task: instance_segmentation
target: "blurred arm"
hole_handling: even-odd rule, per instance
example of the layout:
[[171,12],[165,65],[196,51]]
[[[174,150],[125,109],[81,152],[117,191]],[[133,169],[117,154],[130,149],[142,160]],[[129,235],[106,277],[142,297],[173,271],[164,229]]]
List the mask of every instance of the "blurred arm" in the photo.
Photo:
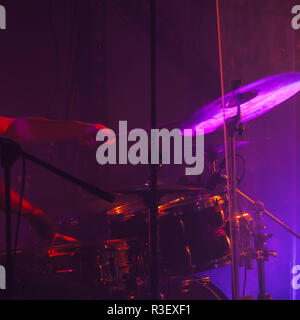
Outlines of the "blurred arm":
[[[21,213],[23,217],[25,217],[27,221],[36,231],[41,238],[47,240],[51,241],[55,238],[55,234],[54,225],[51,219],[47,216],[45,212],[38,208],[33,206],[32,204],[25,199],[23,199],[22,205],[22,209]],[[11,209],[12,213],[17,213],[19,209],[20,195],[12,190],[10,191],[11,201]],[[5,210],[5,187],[3,182],[0,182],[0,209]]]

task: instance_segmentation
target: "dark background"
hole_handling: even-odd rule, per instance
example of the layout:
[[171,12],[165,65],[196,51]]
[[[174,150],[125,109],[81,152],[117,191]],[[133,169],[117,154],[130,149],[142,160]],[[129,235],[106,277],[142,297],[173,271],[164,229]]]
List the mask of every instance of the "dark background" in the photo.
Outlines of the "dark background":
[[[130,128],[150,126],[149,82],[149,3],[145,0],[9,0],[1,0],[7,11],[7,30],[0,32],[0,81],[1,115],[10,117],[39,116],[57,119],[69,119],[101,123],[116,129],[120,120],[128,120]],[[202,105],[220,96],[220,85],[215,0],[158,0],[158,118],[161,123],[187,118]],[[221,25],[225,88],[229,92],[231,80],[241,79],[245,84],[277,73],[300,71],[300,32],[291,28],[291,9],[298,1],[276,0],[221,0]],[[299,199],[298,137],[300,133],[298,126],[300,95],[292,98],[265,115],[246,124],[244,139],[252,143],[239,152],[247,159],[248,171],[240,188],[255,199],[263,201],[267,209],[299,232]],[[116,166],[102,169],[95,161],[95,150],[75,143],[55,143],[41,146],[25,146],[27,150],[71,173],[103,188],[131,188],[144,183],[148,175],[146,167]],[[76,217],[101,208],[101,204],[78,189],[42,170],[28,164],[26,182],[26,197],[35,204],[43,209],[54,219],[58,217]],[[297,297],[297,292],[291,289],[291,267],[300,262],[297,253],[297,242],[284,230],[266,218],[267,229],[274,234],[268,246],[278,251],[278,258],[269,260],[266,268],[267,290],[276,299],[291,299]],[[230,269],[226,267],[211,272],[213,281],[230,296]],[[248,293],[257,294],[255,272],[251,271],[248,276]],[[20,189],[18,163],[14,178],[15,190]],[[220,141],[221,133],[206,136],[206,141]]]

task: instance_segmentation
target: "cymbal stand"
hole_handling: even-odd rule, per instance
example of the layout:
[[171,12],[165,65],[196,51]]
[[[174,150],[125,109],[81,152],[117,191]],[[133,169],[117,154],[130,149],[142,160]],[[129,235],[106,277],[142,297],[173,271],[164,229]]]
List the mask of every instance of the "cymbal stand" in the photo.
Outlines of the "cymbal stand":
[[232,278],[232,299],[237,301],[240,297],[239,290],[239,262],[240,258],[239,239],[239,224],[238,219],[236,219],[237,212],[236,193],[236,170],[235,147],[235,137],[238,132],[241,136],[243,132],[243,126],[240,121],[241,117],[240,103],[236,98],[237,112],[236,116],[226,119],[226,131],[228,144],[227,142],[225,146],[226,148],[226,164],[228,173],[227,182],[228,199],[229,219],[230,226],[231,246],[231,256],[232,262],[231,266]]

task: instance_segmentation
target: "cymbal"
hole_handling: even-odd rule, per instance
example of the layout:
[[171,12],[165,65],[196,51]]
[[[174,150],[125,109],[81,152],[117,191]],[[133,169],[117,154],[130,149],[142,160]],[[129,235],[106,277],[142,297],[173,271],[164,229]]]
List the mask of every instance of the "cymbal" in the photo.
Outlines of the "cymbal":
[[[115,195],[115,200],[113,203],[109,203],[94,196],[82,192],[82,201],[84,204],[87,211],[91,213],[93,212],[97,213],[106,212],[118,207],[126,208],[127,204],[133,207],[144,207],[144,197],[151,194],[150,188],[145,185],[130,189],[108,190]],[[192,187],[181,185],[172,184],[168,184],[158,181],[158,192],[161,197],[161,202],[164,197],[168,195],[172,196],[183,195],[201,195],[206,194],[211,192],[205,188],[197,187]]]
[[[208,192],[205,188],[192,187],[176,185],[171,184],[171,185],[165,183],[160,181],[158,181],[157,187],[157,191],[161,194],[171,194],[192,193],[203,194]],[[112,193],[119,194],[127,195],[134,194],[132,195],[146,194],[151,192],[150,186],[146,184],[133,189],[128,189],[111,191]]]
[[11,139],[19,143],[46,143],[52,141],[79,140],[83,141],[91,137],[95,140],[95,136],[98,130],[105,129],[106,127],[100,124],[89,123],[77,121],[57,120],[48,119],[46,118],[34,117],[14,118],[0,117],[0,136]]
[[[220,196],[212,196],[208,191],[203,188],[196,188],[180,187],[182,188],[165,189],[161,189],[162,194],[158,202],[158,211],[160,215],[166,214],[167,210],[171,208],[181,206],[186,204],[195,203],[201,199],[202,202],[215,201],[214,199],[220,198]],[[124,202],[119,202],[113,207],[109,210],[105,211],[108,218],[123,218],[127,219],[133,216],[144,216],[147,214],[148,210],[147,206],[145,202],[142,197],[138,197],[135,199],[130,201]],[[130,195],[135,194],[137,191],[139,195],[144,195],[150,190],[141,190],[143,191],[130,190],[124,191],[124,194],[128,193]]]
[[[237,89],[229,93],[224,96],[225,108],[225,119],[235,116],[237,113],[237,103],[239,103],[241,108],[241,122],[246,122],[256,118],[269,111],[294,95],[300,90],[300,73],[284,73],[264,78]],[[196,129],[203,129],[205,134],[215,131],[218,128],[224,123],[222,98],[220,98],[202,107],[197,111],[186,121],[181,124],[181,129],[193,128]]]
[[[216,144],[206,144],[206,152],[210,152],[208,151],[212,149],[214,150],[218,153],[221,153],[225,151],[225,148],[224,143],[220,143]],[[247,146],[251,144],[251,142],[247,141],[236,141],[236,148],[241,148],[239,147]]]

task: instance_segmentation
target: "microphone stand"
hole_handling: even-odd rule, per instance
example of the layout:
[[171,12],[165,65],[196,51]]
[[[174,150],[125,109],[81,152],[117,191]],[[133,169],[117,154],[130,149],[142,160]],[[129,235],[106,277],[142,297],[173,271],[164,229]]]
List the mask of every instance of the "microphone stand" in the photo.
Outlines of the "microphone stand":
[[269,250],[265,247],[265,242],[272,236],[264,233],[264,226],[262,222],[262,215],[265,214],[298,239],[300,239],[300,235],[293,230],[280,220],[264,208],[263,202],[253,200],[238,189],[236,187],[236,192],[253,205],[255,210],[254,217],[255,222],[256,226],[256,231],[254,235],[255,252],[254,257],[257,261],[257,269],[258,283],[259,289],[258,300],[270,300],[271,296],[266,293],[265,274],[265,261],[267,261],[270,256],[276,257],[276,252]]
[[67,180],[81,187],[86,191],[103,199],[109,202],[114,202],[115,196],[83,181],[67,173],[32,155],[23,151],[17,143],[10,139],[4,138],[0,138],[0,162],[1,166],[4,170],[5,198],[6,226],[6,273],[7,277],[6,282],[6,296],[9,300],[13,298],[14,282],[14,264],[12,252],[12,236],[11,213],[10,181],[11,175],[11,169],[14,163],[18,158],[22,157]]
[[[158,211],[158,203],[157,180],[157,164],[150,164],[150,181],[151,199],[149,217],[149,233],[150,255],[151,259],[150,268],[150,282],[151,298],[154,300],[158,300],[160,296],[159,289],[159,283],[160,279],[158,257],[158,227],[157,223]],[[150,0],[150,74],[151,106],[150,114],[151,120],[151,129],[157,129],[157,119],[156,100],[157,96],[156,89],[156,70],[157,66],[156,55],[157,42],[156,40],[157,36],[156,23],[156,0]]]
[[8,139],[4,139],[0,138],[0,160],[1,166],[4,170],[5,199],[5,208],[6,216],[5,214],[6,234],[6,292],[5,296],[10,300],[13,296],[13,281],[14,267],[12,251],[11,210],[10,184],[11,168],[16,160],[19,158],[20,147],[15,143],[11,143]]

